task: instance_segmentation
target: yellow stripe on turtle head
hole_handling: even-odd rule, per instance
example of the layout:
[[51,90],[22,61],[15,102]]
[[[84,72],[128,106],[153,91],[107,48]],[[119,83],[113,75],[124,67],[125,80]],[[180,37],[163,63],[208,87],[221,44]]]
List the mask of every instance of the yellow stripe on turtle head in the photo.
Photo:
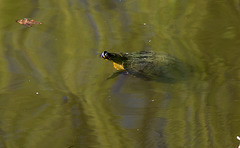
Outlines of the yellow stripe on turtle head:
[[101,54],[102,58],[106,59],[104,52]]
[[113,62],[113,65],[115,69],[120,70],[125,70],[123,66],[123,65],[118,64]]

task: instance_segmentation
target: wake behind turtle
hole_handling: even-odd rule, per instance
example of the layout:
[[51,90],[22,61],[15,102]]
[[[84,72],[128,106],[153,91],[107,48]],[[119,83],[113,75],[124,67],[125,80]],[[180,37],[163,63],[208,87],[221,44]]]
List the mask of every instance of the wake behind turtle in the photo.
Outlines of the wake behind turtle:
[[106,51],[104,51],[101,55],[102,58],[113,62],[114,68],[118,70],[112,77],[114,77],[121,73],[124,73],[132,75],[147,80],[153,80],[165,82],[169,82],[169,83],[177,81],[186,79],[187,76],[188,78],[190,67],[183,63],[179,60],[176,58],[171,56],[166,53],[162,53],[146,51],[129,53],[110,53]]

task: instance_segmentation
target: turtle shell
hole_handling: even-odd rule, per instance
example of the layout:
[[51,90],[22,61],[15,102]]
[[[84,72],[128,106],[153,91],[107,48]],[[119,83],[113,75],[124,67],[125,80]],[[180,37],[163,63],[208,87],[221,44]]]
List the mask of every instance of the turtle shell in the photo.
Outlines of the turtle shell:
[[184,64],[182,63],[177,59],[165,53],[145,52],[138,52],[140,53],[135,53],[127,54],[123,55],[129,60],[126,60],[123,64],[124,69],[130,74],[134,75],[148,79],[162,79],[160,78],[174,79],[183,77],[185,71]]

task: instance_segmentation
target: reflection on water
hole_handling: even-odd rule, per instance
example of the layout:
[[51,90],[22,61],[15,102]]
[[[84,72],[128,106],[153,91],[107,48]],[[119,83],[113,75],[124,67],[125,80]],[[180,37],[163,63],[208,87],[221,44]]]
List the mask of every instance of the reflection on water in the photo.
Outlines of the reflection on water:
[[[178,1],[127,1],[121,0],[111,1],[101,0],[96,2],[83,0],[79,1],[10,1],[1,1],[0,14],[2,21],[0,25],[0,61],[1,65],[0,72],[0,147],[13,148],[17,147],[30,148],[55,147],[59,148],[78,147],[90,147],[103,148],[112,147],[121,148],[144,147],[150,148],[181,147],[237,147],[239,143],[235,136],[240,135],[239,97],[240,77],[239,57],[239,43],[240,7],[239,2],[222,0],[214,2]],[[104,50],[115,52],[160,51],[165,52],[196,68],[192,77],[183,82],[173,83],[164,83],[153,81],[146,81],[142,79],[125,75],[120,75],[114,79],[106,80],[114,71],[111,62],[105,62],[97,56]],[[41,21],[43,25],[36,25],[30,28],[16,23],[15,20],[26,17]]]

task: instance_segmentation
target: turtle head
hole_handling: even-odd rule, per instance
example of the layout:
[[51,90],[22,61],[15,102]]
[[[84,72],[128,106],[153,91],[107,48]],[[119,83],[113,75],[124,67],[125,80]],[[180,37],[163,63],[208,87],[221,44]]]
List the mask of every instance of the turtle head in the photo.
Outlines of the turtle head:
[[104,51],[101,53],[101,57],[104,59],[110,60],[111,54],[106,51]]
[[101,57],[104,59],[112,61],[118,64],[122,64],[124,61],[125,60],[128,58],[122,56],[121,54],[112,53],[106,52],[108,51],[104,51],[101,53]]

